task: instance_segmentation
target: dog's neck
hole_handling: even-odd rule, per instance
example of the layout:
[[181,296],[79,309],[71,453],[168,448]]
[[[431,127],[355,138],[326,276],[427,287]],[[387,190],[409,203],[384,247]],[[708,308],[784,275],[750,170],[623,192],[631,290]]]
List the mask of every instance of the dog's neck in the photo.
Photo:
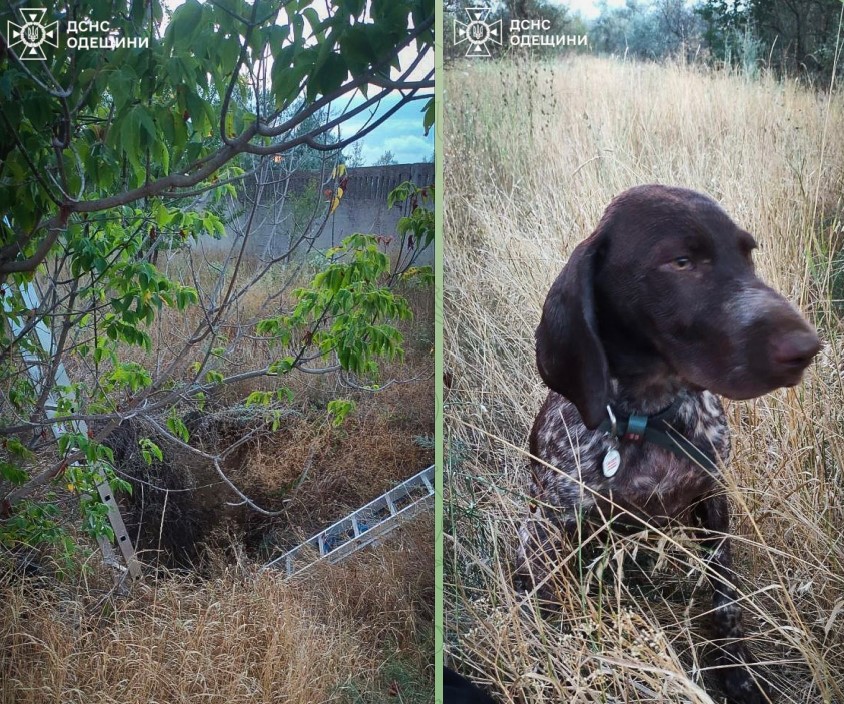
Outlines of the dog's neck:
[[653,415],[668,407],[678,395],[692,393],[696,390],[689,386],[664,359],[652,343],[635,328],[616,319],[610,324],[601,324],[600,331],[611,377],[611,394],[609,402],[616,410],[624,414]]
[[673,403],[678,396],[687,394],[693,391],[686,383],[664,364],[650,357],[647,363],[640,366],[626,365],[613,366],[610,362],[610,405],[622,413],[628,414],[635,413],[645,415],[653,415],[665,409]]
[[610,405],[617,411],[628,415],[632,414],[653,415],[665,409],[673,403],[678,396],[687,394],[692,391],[678,378],[672,375],[662,376],[662,373],[644,373],[635,375],[617,376],[611,378],[611,395],[609,401]]

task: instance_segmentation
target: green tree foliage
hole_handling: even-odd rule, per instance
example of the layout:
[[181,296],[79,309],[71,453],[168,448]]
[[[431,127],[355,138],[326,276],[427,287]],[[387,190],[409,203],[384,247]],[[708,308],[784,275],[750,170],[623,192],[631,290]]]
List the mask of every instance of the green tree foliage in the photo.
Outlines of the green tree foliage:
[[702,43],[702,22],[690,5],[682,0],[658,0],[654,2],[641,2],[637,0],[629,0],[622,6],[610,6],[604,0],[599,3],[600,14],[592,23],[589,29],[590,43],[599,52],[650,60],[681,56],[691,58],[699,53]]
[[418,267],[417,264],[420,253],[424,251],[434,242],[435,232],[435,222],[433,206],[434,186],[419,186],[407,180],[395,188],[388,196],[388,204],[390,208],[398,207],[406,203],[408,214],[402,217],[397,224],[397,234],[399,238],[399,245],[391,280],[416,278],[420,277],[429,283],[433,283],[432,273],[429,267]]
[[[841,40],[842,4],[840,0],[816,0],[812,2],[796,2],[792,0],[750,0],[746,2],[731,0],[704,0],[697,9],[706,23],[706,38],[715,56],[726,62],[747,64],[748,60],[763,61],[780,73],[787,72],[793,75],[830,77],[835,64],[836,48]],[[841,70],[840,59],[837,70]]]
[[[373,373],[376,358],[401,355],[401,338],[390,323],[409,314],[404,301],[389,288],[393,271],[374,241],[360,234],[343,243],[303,288],[300,268],[289,266],[293,250],[309,248],[328,220],[327,204],[318,197],[283,256],[265,256],[256,271],[243,265],[256,208],[266,184],[278,182],[278,164],[293,163],[330,170],[328,161],[411,101],[430,100],[433,74],[418,69],[433,47],[433,0],[331,0],[328,4],[302,0],[187,0],[170,13],[160,2],[72,0],[68,5],[47,2],[43,24],[58,22],[59,46],[44,45],[46,60],[23,60],[12,37],[0,36],[0,292],[4,321],[0,329],[0,542],[32,544],[41,540],[67,545],[54,493],[59,486],[88,496],[101,475],[121,489],[105,439],[121,421],[131,417],[185,444],[191,440],[182,412],[202,408],[217,387],[236,381],[295,373]],[[196,268],[180,279],[157,265],[157,254],[189,247],[202,236],[219,238],[235,233],[238,239],[208,284]],[[168,308],[197,323],[185,340],[172,340],[166,349],[156,347],[150,330]],[[259,337],[274,351],[271,365],[232,370],[226,359],[236,345]],[[261,311],[291,301],[285,313],[245,321],[235,314],[245,297],[270,278],[274,284]],[[113,49],[71,47],[68,30],[108,22],[108,32],[77,33],[77,37],[145,40],[146,46],[126,45]],[[339,128],[390,95],[399,95],[395,105],[352,134]],[[93,533],[108,534],[102,503],[87,499],[82,503],[84,527]],[[276,392],[249,396],[248,405],[276,414],[291,398],[283,387]],[[0,12],[0,32],[23,19],[7,5]],[[34,334],[43,328],[52,332],[52,354],[43,354]],[[145,437],[140,449],[149,462],[160,458],[161,448]],[[60,363],[74,368],[70,385],[56,382]],[[338,401],[327,412],[339,420],[352,408]],[[406,47],[416,48],[415,58],[400,63],[399,52]],[[41,302],[33,306],[26,292],[38,288]],[[60,424],[68,431],[57,441],[51,431]],[[92,431],[79,433],[77,422],[85,420]]]
[[398,163],[392,151],[387,150],[372,164],[375,166],[381,166],[394,165]]
[[764,66],[782,74],[829,78],[832,72],[841,29],[842,4],[840,0],[818,0],[814,2],[798,2],[791,0],[700,0],[690,3],[680,0],[629,0],[622,6],[611,6],[604,0],[598,3],[599,16],[589,24],[590,43],[599,52],[648,59],[659,59],[682,56],[687,60],[707,60],[718,65],[739,66],[746,75],[753,76]]

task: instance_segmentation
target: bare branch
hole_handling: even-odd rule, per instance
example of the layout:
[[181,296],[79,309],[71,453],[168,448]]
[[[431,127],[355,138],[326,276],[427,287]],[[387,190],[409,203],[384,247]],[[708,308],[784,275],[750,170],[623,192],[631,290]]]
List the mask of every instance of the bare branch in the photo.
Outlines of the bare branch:
[[152,418],[145,418],[146,422],[157,430],[156,431],[169,441],[182,449],[211,462],[222,480],[243,502],[246,505],[257,512],[267,516],[276,516],[281,515],[284,511],[271,511],[263,508],[258,505],[247,496],[227,477],[220,464],[220,456],[207,453],[197,449],[186,443],[165,429]]

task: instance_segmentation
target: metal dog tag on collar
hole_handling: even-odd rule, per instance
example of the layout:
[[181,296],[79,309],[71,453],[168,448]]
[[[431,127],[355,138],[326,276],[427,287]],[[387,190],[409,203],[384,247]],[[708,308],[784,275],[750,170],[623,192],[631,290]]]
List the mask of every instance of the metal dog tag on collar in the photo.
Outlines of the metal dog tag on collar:
[[607,478],[613,477],[617,472],[620,466],[621,461],[620,454],[616,449],[609,449],[603,459],[602,466],[603,475]]
[[606,435],[610,448],[604,456],[602,464],[602,469],[603,475],[607,478],[613,477],[617,472],[620,466],[620,455],[617,449],[618,444],[617,427],[617,420],[609,404],[606,408],[611,424],[611,429]]

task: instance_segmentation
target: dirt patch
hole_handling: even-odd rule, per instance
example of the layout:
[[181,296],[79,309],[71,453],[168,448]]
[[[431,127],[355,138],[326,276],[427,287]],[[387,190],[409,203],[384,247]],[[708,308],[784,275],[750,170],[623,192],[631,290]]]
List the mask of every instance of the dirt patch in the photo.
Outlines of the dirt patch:
[[[195,453],[169,439],[142,421],[126,421],[108,438],[118,472],[132,484],[133,492],[120,500],[127,527],[144,561],[169,567],[197,567],[204,561],[207,548],[218,550],[240,541],[249,555],[260,560],[313,534],[432,463],[433,400],[428,379],[408,384],[397,384],[378,393],[356,392],[357,409],[339,428],[332,425],[320,410],[289,412],[275,429],[260,413],[238,406],[206,413],[188,413],[184,418]],[[138,442],[147,437],[161,447],[163,460],[145,461]],[[220,471],[254,504],[278,515],[266,515],[245,505],[243,499],[227,485]],[[212,459],[199,453],[219,458],[219,472]]]

